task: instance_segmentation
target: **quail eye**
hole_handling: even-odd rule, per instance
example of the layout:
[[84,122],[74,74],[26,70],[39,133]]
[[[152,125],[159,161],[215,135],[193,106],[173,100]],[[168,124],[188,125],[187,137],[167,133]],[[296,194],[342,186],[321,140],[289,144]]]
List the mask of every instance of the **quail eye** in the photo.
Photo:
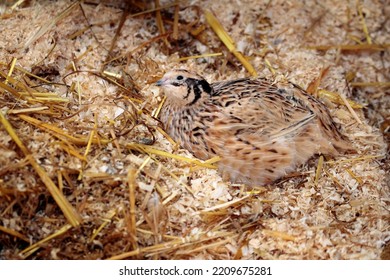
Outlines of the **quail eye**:
[[179,77],[178,75],[176,79],[179,80],[183,80],[185,78],[181,75],[179,75]]

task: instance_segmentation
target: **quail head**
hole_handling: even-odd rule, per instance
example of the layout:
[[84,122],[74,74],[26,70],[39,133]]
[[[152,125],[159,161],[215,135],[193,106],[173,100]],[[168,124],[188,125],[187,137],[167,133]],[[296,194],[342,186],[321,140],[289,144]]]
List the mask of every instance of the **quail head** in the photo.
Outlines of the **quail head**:
[[336,155],[338,151],[348,149],[351,144],[341,135],[324,104],[292,83],[280,84],[261,78],[252,79],[248,78],[219,82],[209,83],[198,74],[182,69],[168,71],[157,83],[162,89],[167,98],[162,108],[160,118],[170,136],[199,158],[205,160],[217,155],[222,159],[218,163],[218,167],[224,178],[236,183],[243,183],[249,185],[256,185],[269,184],[291,172],[298,166],[304,163],[315,154],[323,154]]

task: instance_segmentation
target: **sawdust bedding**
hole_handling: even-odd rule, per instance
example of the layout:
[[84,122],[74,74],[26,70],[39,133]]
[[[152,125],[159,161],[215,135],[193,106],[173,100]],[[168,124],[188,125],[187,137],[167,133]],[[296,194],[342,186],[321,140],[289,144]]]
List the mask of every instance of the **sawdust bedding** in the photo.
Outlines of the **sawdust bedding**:
[[[154,4],[147,1],[132,1],[120,32],[115,36],[126,8],[125,3],[88,1],[80,5],[70,1],[25,1],[15,8],[12,1],[2,1],[0,26],[0,109],[5,119],[0,127],[0,258],[5,259],[241,259],[372,259],[389,258],[389,162],[387,146],[389,117],[390,37],[389,5],[384,1],[232,1],[182,1],[178,9],[178,26],[174,21],[176,5],[162,9],[161,20],[156,12],[132,15],[153,8]],[[224,182],[215,169],[202,166],[190,153],[171,142],[160,128],[154,114],[163,100],[153,83],[167,71],[175,67],[190,69],[213,81],[249,76],[248,72],[217,37],[205,20],[205,10],[212,11],[232,38],[238,51],[242,52],[261,77],[287,79],[305,88],[319,80],[319,88],[329,92],[320,97],[330,109],[333,116],[357,153],[324,159],[322,169],[317,156],[290,176],[270,186],[259,186],[252,189]],[[72,209],[74,220],[64,214],[56,197],[40,176],[51,180]],[[353,109],[355,117],[340,98],[332,101],[330,97],[339,95],[366,106],[362,109]],[[5,126],[6,120],[28,150],[24,153]],[[184,59],[190,56],[222,53],[222,55]],[[168,6],[175,1],[161,1],[161,6]],[[168,36],[161,36],[161,21]],[[38,176],[36,168],[41,168],[45,174]],[[9,76],[13,58],[16,65]],[[176,24],[178,32],[172,32]]]

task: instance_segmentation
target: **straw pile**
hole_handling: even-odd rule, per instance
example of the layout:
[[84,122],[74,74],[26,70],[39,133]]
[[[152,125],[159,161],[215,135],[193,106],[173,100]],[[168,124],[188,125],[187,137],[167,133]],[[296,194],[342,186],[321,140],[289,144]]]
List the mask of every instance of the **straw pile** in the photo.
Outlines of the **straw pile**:
[[[0,8],[0,238],[0,259],[335,259],[389,259],[389,159],[387,145],[389,138],[390,36],[389,5],[375,1],[324,1],[320,3],[295,1],[155,1],[69,1],[5,1]],[[202,163],[171,140],[158,122],[158,113],[164,100],[153,83],[168,70],[178,66],[196,71],[211,81],[258,75],[297,83],[325,102],[358,153],[334,158],[315,157],[290,176],[270,186],[259,186],[252,189],[224,182],[215,169],[216,158]]]

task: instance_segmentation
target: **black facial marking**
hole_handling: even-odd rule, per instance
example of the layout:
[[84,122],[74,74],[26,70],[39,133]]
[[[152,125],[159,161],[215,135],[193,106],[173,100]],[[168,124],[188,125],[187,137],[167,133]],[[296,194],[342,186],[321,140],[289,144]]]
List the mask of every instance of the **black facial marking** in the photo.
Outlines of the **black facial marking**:
[[194,104],[200,99],[202,91],[201,90],[198,86],[197,84],[193,84],[192,87],[193,92],[194,90],[194,94],[195,96],[193,100],[189,105],[193,105]]
[[204,91],[209,94],[211,94],[212,89],[208,82],[205,80],[201,80],[190,78],[188,78],[184,81],[187,83],[188,89],[187,95],[183,98],[187,99],[189,95],[191,90],[194,92],[194,99],[187,105],[192,105],[196,103],[200,98],[202,93],[202,91]]
[[188,99],[189,96],[191,92],[192,89],[188,84],[187,89],[187,93],[184,97],[184,99]]
[[177,87],[182,86],[182,83],[174,82],[171,83],[172,85]]
[[199,84],[202,86],[203,90],[209,94],[211,93],[212,89],[209,83],[205,80],[196,80],[198,81],[198,85]]

